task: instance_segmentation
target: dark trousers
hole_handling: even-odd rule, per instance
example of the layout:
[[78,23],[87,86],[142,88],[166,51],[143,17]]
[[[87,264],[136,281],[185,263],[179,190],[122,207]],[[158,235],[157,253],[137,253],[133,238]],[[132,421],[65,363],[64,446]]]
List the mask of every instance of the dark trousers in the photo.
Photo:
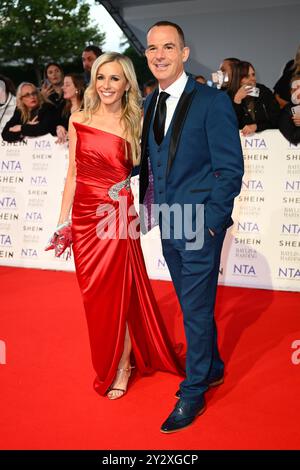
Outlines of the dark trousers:
[[217,330],[214,318],[214,311],[221,252],[226,231],[212,236],[205,227],[204,244],[201,250],[186,250],[182,240],[162,240],[163,254],[167,263],[183,313],[184,325],[187,344],[186,371],[186,378],[180,385],[181,397],[191,400],[201,400],[208,387],[208,382],[224,373],[224,364],[220,357],[217,342]]

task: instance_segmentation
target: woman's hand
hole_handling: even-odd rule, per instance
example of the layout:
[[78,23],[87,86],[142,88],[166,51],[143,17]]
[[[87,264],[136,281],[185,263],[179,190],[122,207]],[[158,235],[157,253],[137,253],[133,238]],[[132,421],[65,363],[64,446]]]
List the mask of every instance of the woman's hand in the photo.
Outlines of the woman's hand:
[[293,114],[292,119],[293,121],[295,126],[299,127],[300,125],[300,115],[298,114],[294,115]]
[[50,83],[49,85],[43,84],[41,88],[41,92],[42,96],[46,99],[53,93],[55,92],[55,91],[52,85]]
[[257,129],[257,125],[256,124],[252,124],[250,125],[245,125],[241,132],[244,137],[251,135],[255,133]]
[[21,132],[21,125],[16,125],[10,128],[9,129],[10,132]]
[[242,85],[236,93],[234,97],[234,103],[239,104],[241,104],[241,101],[248,96],[248,94],[250,90],[247,85]]
[[27,122],[27,124],[31,125],[35,125],[39,123],[38,118],[38,116],[35,116],[32,120]]
[[56,134],[58,138],[55,143],[63,144],[67,142],[68,136],[68,134],[66,130],[63,126],[59,125],[56,128]]

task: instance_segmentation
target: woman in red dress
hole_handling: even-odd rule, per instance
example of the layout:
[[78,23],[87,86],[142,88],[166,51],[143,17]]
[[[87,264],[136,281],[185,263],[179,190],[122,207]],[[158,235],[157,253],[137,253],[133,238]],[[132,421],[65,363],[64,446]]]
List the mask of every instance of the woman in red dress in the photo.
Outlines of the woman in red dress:
[[69,126],[69,167],[62,202],[59,225],[67,220],[72,208],[72,226],[73,248],[77,276],[83,299],[88,325],[93,365],[97,374],[94,386],[98,393],[112,399],[120,398],[125,394],[132,367],[131,356],[135,366],[142,375],[158,370],[179,374],[183,373],[182,361],[176,356],[153,295],[147,274],[140,245],[137,216],[133,209],[133,197],[130,187],[130,177],[133,166],[139,164],[139,149],[141,114],[139,90],[133,66],[129,58],[117,53],[108,53],[100,56],[93,65],[90,84],[85,93],[83,111],[72,114]]

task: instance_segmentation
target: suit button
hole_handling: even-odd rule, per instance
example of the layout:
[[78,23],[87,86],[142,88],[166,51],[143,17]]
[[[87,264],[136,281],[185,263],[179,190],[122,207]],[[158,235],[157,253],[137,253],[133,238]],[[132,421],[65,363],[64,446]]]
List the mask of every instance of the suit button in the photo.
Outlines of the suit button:
[[160,176],[158,176],[158,180],[162,180],[163,178]]
[[158,151],[159,154],[161,151],[161,149],[159,147],[157,151]]
[[159,167],[161,166],[161,162],[159,160],[157,163],[158,168]]
[[164,192],[161,190],[160,189],[159,194],[162,194]]

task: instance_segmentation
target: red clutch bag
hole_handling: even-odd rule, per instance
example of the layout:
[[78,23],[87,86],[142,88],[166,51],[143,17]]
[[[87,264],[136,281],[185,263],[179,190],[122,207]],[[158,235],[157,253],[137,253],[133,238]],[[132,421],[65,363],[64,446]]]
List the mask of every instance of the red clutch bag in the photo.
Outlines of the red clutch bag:
[[71,255],[72,234],[71,229],[71,222],[65,222],[57,227],[54,233],[45,249],[47,251],[53,249],[55,250],[55,256],[60,257],[64,253],[67,248],[69,248],[66,259],[68,259]]

